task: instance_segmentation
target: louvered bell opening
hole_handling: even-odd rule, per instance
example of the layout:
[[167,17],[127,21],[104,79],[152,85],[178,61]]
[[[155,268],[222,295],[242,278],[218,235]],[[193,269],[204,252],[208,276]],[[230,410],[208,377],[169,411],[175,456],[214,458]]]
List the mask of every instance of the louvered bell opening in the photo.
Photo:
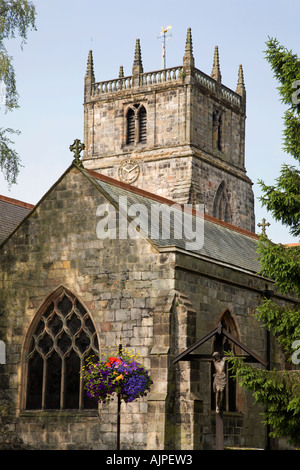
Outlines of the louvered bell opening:
[[134,111],[131,109],[130,108],[127,114],[127,144],[134,144],[135,142],[135,122]]
[[144,107],[143,106],[140,110],[139,115],[139,142],[146,142],[147,138],[147,115],[146,111]]

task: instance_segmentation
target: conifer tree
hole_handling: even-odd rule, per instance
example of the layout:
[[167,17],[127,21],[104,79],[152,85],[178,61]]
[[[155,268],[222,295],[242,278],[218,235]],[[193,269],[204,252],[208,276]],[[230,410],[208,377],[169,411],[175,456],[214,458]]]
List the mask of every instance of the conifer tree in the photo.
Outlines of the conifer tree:
[[[285,437],[296,446],[300,446],[300,372],[298,364],[300,363],[300,245],[290,246],[274,243],[262,234],[259,239],[258,250],[261,266],[261,274],[275,281],[274,288],[279,292],[295,296],[294,306],[285,307],[278,305],[272,298],[265,298],[256,315],[262,324],[274,335],[284,354],[288,366],[285,371],[269,370],[262,370],[231,357],[229,361],[236,376],[243,387],[253,391],[256,401],[265,405],[265,422],[269,424],[271,429],[271,437]],[[269,38],[267,42],[266,59],[270,64],[274,74],[280,85],[278,89],[282,102],[289,107],[284,114],[283,149],[295,159],[295,165],[283,164],[279,175],[274,185],[268,186],[263,181],[259,181],[262,191],[261,203],[272,214],[273,218],[289,228],[289,232],[298,239],[294,240],[299,243],[300,227],[300,175],[299,171],[300,151],[300,59],[294,54],[281,45],[276,39]]]
[[[29,29],[35,29],[35,16],[36,14],[35,7],[31,1],[23,0],[0,0],[0,107],[5,113],[19,107],[18,102],[18,93],[16,87],[16,82],[13,64],[13,59],[9,54],[5,45],[5,41],[15,37],[16,33],[21,39],[21,48],[26,43],[27,35]],[[0,127],[0,168],[9,185],[16,183],[17,176],[19,172],[20,164],[20,158],[16,151],[10,146],[14,143],[11,139],[11,135],[20,133],[20,131],[9,128],[4,128]]]

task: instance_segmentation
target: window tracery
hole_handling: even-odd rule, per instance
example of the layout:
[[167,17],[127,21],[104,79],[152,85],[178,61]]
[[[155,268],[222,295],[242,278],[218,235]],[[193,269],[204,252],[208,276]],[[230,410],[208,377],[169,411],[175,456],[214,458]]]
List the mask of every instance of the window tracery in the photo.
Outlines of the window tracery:
[[29,347],[27,353],[27,382],[26,409],[73,409],[96,408],[98,403],[88,398],[84,392],[80,371],[86,358],[93,354],[98,356],[98,345],[97,334],[89,314],[77,297],[62,287],[52,296],[51,301],[46,301],[38,314],[34,327],[29,339]]

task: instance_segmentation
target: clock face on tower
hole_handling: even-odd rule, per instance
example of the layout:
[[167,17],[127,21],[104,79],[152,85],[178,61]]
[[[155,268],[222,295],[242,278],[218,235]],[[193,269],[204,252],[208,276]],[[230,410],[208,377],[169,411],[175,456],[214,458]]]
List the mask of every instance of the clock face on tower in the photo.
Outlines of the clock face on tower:
[[132,160],[125,160],[120,166],[118,172],[120,180],[126,183],[132,183],[137,180],[138,177],[140,172],[139,164],[136,161]]

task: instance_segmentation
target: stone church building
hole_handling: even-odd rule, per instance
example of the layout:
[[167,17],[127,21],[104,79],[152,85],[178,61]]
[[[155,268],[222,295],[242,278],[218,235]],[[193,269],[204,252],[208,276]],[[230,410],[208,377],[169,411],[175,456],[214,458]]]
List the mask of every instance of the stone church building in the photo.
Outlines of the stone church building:
[[[0,449],[116,449],[117,401],[99,405],[85,395],[80,372],[86,357],[104,347],[118,345],[121,337],[123,347],[135,349],[152,375],[153,384],[148,395],[131,403],[121,405],[121,449],[169,450],[215,449],[216,416],[212,386],[213,367],[210,360],[173,363],[173,359],[220,324],[233,336],[273,366],[284,367],[283,359],[273,340],[253,315],[266,294],[274,289],[273,282],[259,275],[256,246],[253,187],[245,168],[245,139],[246,95],[242,66],[239,67],[236,92],[222,84],[217,47],[214,55],[212,73],[208,76],[195,67],[191,33],[188,28],[182,66],[144,73],[140,43],[137,39],[131,76],[125,76],[122,66],[118,78],[98,83],[94,75],[92,51],[89,53],[84,84],[84,153],[80,156],[82,146],[77,140],[71,148],[75,156],[72,164],[3,242],[0,248],[0,340],[5,349],[0,366]],[[267,434],[259,406],[255,404],[251,393],[244,391],[227,373],[227,384],[223,395],[224,446],[266,448]],[[213,337],[199,350],[210,357],[215,348]],[[277,302],[294,302],[273,292]],[[238,353],[236,346],[228,340],[224,347]]]

